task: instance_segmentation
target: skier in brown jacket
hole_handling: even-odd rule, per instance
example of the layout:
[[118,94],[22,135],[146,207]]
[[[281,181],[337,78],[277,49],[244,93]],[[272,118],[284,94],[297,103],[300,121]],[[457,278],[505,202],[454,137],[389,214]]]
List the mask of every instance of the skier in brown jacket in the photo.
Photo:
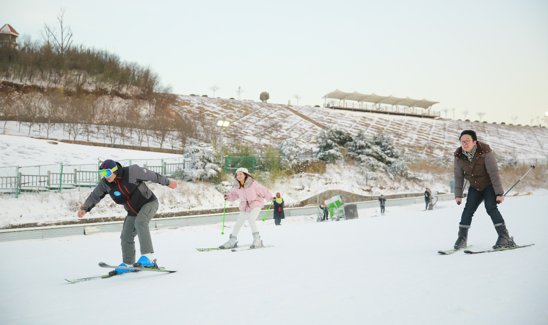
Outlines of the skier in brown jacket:
[[499,174],[495,154],[487,144],[477,141],[477,137],[475,131],[471,130],[463,130],[459,138],[461,145],[454,154],[455,199],[457,204],[461,204],[463,196],[463,187],[464,179],[468,180],[470,184],[465,206],[461,216],[459,227],[458,237],[454,245],[454,249],[460,249],[466,247],[468,233],[472,220],[473,215],[483,200],[487,213],[491,218],[497,232],[498,238],[493,248],[500,248],[517,246],[511,237],[510,237],[503,218],[496,205],[504,202],[504,193]]

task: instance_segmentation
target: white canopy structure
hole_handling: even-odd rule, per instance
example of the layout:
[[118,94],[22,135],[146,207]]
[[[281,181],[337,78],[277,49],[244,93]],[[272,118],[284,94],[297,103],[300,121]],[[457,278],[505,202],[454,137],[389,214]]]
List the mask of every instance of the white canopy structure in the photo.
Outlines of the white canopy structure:
[[359,102],[359,103],[363,102],[377,104],[404,106],[413,108],[417,107],[427,109],[431,108],[433,105],[438,103],[438,102],[422,99],[420,100],[408,98],[402,98],[391,96],[381,96],[373,94],[364,94],[357,92],[353,92],[351,93],[342,91],[337,89],[325,95],[324,98],[329,99],[349,100]]

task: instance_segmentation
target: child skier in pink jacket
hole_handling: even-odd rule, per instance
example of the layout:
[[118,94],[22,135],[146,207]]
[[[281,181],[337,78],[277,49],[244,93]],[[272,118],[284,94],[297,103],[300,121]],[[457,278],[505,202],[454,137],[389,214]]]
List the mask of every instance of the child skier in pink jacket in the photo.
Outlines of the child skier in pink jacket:
[[263,247],[262,241],[259,235],[258,229],[255,221],[264,205],[264,200],[272,200],[273,196],[268,189],[253,179],[246,168],[237,168],[235,177],[236,181],[234,186],[230,192],[225,195],[225,200],[231,201],[240,200],[239,208],[240,212],[235,225],[228,241],[219,247],[222,249],[227,249],[237,247],[237,236],[242,225],[247,220],[251,228],[253,237],[253,241],[251,248]]

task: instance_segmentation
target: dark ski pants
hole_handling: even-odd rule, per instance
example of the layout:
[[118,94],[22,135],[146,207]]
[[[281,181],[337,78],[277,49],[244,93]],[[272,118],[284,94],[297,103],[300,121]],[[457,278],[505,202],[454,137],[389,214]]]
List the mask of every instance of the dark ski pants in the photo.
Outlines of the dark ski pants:
[[380,206],[381,213],[385,213],[385,206],[383,205]]
[[490,185],[482,191],[479,191],[472,187],[469,188],[466,202],[461,218],[460,225],[465,226],[470,226],[472,221],[472,217],[483,200],[484,202],[485,208],[492,221],[495,226],[502,224],[504,224],[504,220],[501,214],[498,209],[496,199],[496,195],[493,187],[494,186]]
[[123,262],[127,264],[131,264],[135,263],[135,243],[134,239],[137,234],[140,246],[141,255],[152,253],[154,253],[149,227],[150,220],[154,217],[159,206],[158,200],[155,200],[142,206],[137,215],[138,216],[126,216],[120,238],[121,238],[121,243],[123,259]]

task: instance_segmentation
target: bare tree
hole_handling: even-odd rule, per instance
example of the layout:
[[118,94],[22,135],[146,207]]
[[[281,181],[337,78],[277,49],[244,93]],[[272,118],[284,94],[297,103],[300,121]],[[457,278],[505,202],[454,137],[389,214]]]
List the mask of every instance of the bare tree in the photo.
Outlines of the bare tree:
[[162,148],[168,134],[171,130],[175,128],[175,123],[177,120],[175,113],[169,108],[173,102],[173,97],[166,94],[157,94],[154,99],[154,112],[152,120],[152,126],[154,130],[154,133],[157,137],[160,143],[160,148]]
[[139,110],[145,112],[143,117],[141,117],[137,120],[133,124],[136,137],[138,142],[141,147],[145,139],[147,139],[147,145],[149,142],[149,131],[146,127],[152,124],[153,119],[152,114],[153,116],[153,104],[149,101],[145,101],[142,106],[139,107]]
[[112,144],[116,144],[116,141],[118,137],[117,132],[117,128],[115,125],[111,124],[106,124],[108,125],[105,125],[107,133],[106,136],[109,140],[111,145]]
[[60,13],[57,17],[57,23],[59,28],[59,32],[55,28],[51,27],[46,24],[44,26],[44,32],[43,37],[46,43],[50,44],[57,53],[64,55],[71,46],[72,44],[72,39],[73,35],[70,27],[65,26],[64,19],[65,10],[63,8]]
[[179,118],[175,122],[176,136],[179,142],[182,149],[184,149],[188,138],[195,136],[196,132],[195,121],[190,119],[185,119],[183,115],[179,115]]
[[116,128],[116,133],[118,136],[118,140],[120,144],[125,144],[126,138],[131,138],[131,124],[130,120],[131,116],[130,108],[133,104],[133,102],[127,100],[117,104],[119,111],[115,114],[113,114],[112,119],[113,124],[115,124]]
[[83,127],[82,120],[83,122],[83,112],[82,107],[85,106],[85,97],[66,97],[62,108],[63,114],[63,121],[66,123],[65,126],[70,138],[75,141],[77,140],[78,136],[82,133]]
[[445,108],[441,110],[444,112],[444,117],[447,118],[447,114],[449,109],[448,108]]
[[134,129],[134,130],[139,147],[140,146],[142,146],[145,139],[146,138],[148,138],[148,131],[147,129],[139,128]]
[[466,120],[469,112],[468,110],[466,110],[462,111],[462,112],[464,119],[465,120]]
[[483,120],[483,115],[484,117],[486,113],[484,112],[478,112],[477,114],[479,118],[479,121],[482,122]]
[[40,94],[36,93],[29,93],[31,94],[26,94],[21,97],[24,112],[24,116],[23,118],[26,122],[28,126],[28,136],[30,136],[32,127],[37,122],[41,115]]
[[10,93],[6,93],[4,94],[0,94],[0,119],[4,119],[3,132],[4,133],[5,133],[6,125],[8,121],[11,117],[13,108],[14,101]]
[[518,118],[518,116],[512,116],[511,119],[514,125],[515,123],[516,125],[516,122]]
[[44,124],[46,131],[46,138],[49,138],[49,136],[54,129],[56,124],[59,119],[59,107],[61,106],[59,103],[60,97],[56,92],[52,94],[49,93],[41,98],[41,105],[44,111],[45,119]]
[[297,107],[299,104],[299,102],[301,98],[301,96],[297,94],[295,94],[294,96],[293,94],[293,98],[295,98],[296,102]]
[[221,88],[217,85],[213,85],[215,86],[210,87],[210,89],[212,92],[212,97],[215,98],[215,95],[216,91],[220,89]]
[[236,91],[238,98],[238,100],[241,100],[241,95],[244,91],[241,86],[238,86],[238,87]]

